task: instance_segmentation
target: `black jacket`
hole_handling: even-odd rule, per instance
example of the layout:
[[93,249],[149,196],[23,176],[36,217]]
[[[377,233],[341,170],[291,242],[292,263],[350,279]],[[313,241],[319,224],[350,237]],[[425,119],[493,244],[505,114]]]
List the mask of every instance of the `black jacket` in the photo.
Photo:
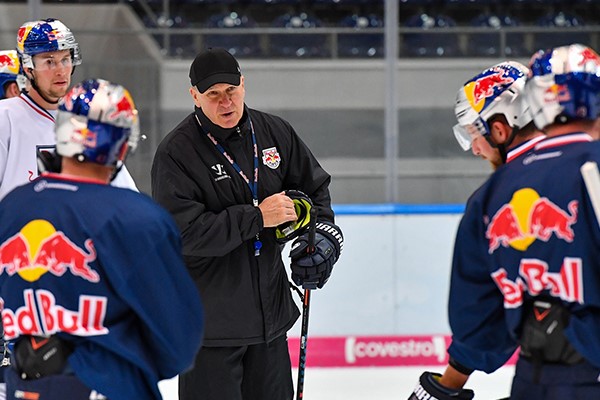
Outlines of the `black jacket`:
[[[159,145],[152,166],[152,196],[173,215],[182,233],[184,259],[201,294],[205,309],[205,346],[235,346],[268,342],[288,331],[300,314],[293,301],[281,253],[281,246],[275,241],[275,228],[263,228],[260,210],[252,205],[252,194],[246,182],[209,139],[203,129],[209,131],[239,165],[251,182],[253,175],[253,156],[250,119],[254,128],[258,149],[259,167],[258,192],[259,202],[270,195],[289,189],[301,190],[311,197],[319,212],[318,219],[333,222],[334,215],[331,208],[329,190],[330,176],[320,165],[289,123],[278,117],[246,107],[242,120],[236,128],[225,130],[212,124],[199,109],[184,119]],[[254,256],[254,240],[258,233],[263,244],[259,257]]]

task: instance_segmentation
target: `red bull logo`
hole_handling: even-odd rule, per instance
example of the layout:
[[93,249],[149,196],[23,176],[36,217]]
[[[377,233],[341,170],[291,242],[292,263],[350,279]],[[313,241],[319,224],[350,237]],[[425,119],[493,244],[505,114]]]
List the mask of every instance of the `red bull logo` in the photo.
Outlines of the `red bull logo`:
[[568,203],[568,212],[562,209],[546,197],[541,197],[532,189],[526,188],[515,192],[510,202],[501,207],[492,218],[487,227],[486,237],[489,241],[488,252],[491,254],[500,247],[510,247],[523,252],[536,240],[549,241],[552,236],[571,243],[575,236],[572,227],[577,221],[578,202],[574,200]]
[[515,81],[514,77],[510,75],[510,71],[499,67],[492,69],[465,85],[464,91],[470,104],[475,111],[480,112],[485,105],[487,100],[499,94],[500,89],[509,86]]
[[523,302],[523,294],[526,291],[533,296],[538,296],[543,290],[548,290],[551,296],[556,297],[568,302],[584,303],[584,290],[582,272],[582,260],[578,258],[565,257],[558,273],[549,272],[548,264],[545,261],[537,259],[521,259],[519,267],[519,274],[514,281],[509,278],[507,272],[504,268],[500,268],[491,275],[494,281],[504,296],[504,308],[515,308],[521,306]]
[[4,331],[4,338],[10,340],[23,335],[32,335],[36,336],[49,335],[59,332],[80,336],[87,336],[104,335],[109,332],[104,323],[107,307],[107,299],[104,297],[84,295],[79,295],[78,310],[69,310],[57,304],[54,294],[48,290],[40,289],[25,289],[23,293],[24,305],[14,310],[6,307],[2,311],[2,320]]
[[127,90],[124,90],[123,96],[116,104],[114,111],[108,116],[109,120],[115,120],[121,118],[130,121],[135,119],[136,115],[135,106],[132,98]]
[[90,147],[95,148],[97,145],[97,134],[87,128],[78,129],[74,130],[73,138],[72,138],[74,142],[80,143],[86,147]]
[[17,274],[23,279],[29,282],[37,281],[43,274],[48,272],[56,276],[62,276],[68,271],[72,274],[93,283],[99,282],[100,278],[97,272],[92,269],[90,265],[96,258],[96,253],[91,239],[87,239],[84,244],[86,250],[82,249],[72,242],[63,232],[58,231],[46,220],[34,220],[25,225],[20,231],[0,245],[0,274],[5,273],[10,276]]
[[19,64],[17,52],[13,50],[9,50],[7,51],[0,51],[0,73],[4,73],[16,75],[19,73]]
[[580,56],[581,54],[581,59],[578,64],[578,66],[582,66],[590,62],[597,66],[600,66],[600,56],[593,50],[588,47],[585,48],[585,49],[581,51]]
[[262,158],[263,164],[267,166],[272,169],[275,169],[280,165],[281,159],[276,147],[266,149],[262,150]]

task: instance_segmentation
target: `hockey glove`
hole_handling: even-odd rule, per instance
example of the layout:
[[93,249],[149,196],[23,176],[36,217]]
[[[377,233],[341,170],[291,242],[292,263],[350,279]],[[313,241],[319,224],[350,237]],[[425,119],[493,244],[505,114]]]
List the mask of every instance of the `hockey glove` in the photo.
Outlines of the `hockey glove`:
[[343,236],[339,227],[331,223],[325,222],[318,222],[316,225],[315,240],[315,251],[311,254],[308,253],[308,242],[309,232],[305,233],[294,241],[290,252],[291,262],[291,276],[294,283],[306,289],[313,289],[322,288],[329,278],[332,272],[333,266],[338,260],[343,248]]
[[429,372],[424,372],[420,377],[417,385],[408,400],[434,399],[443,400],[472,400],[474,397],[474,391],[467,389],[453,389],[442,386],[439,382],[440,374]]

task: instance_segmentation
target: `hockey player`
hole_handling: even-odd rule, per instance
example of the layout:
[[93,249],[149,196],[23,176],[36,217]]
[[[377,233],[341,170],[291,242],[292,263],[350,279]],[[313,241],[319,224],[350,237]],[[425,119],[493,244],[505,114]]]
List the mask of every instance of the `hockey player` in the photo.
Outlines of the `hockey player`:
[[[528,105],[524,98],[523,94],[526,77],[528,70],[524,65],[513,61],[507,61],[488,68],[465,83],[458,92],[456,97],[455,114],[459,123],[453,127],[454,134],[458,142],[465,151],[472,149],[473,154],[489,161],[494,170],[513,158],[515,153],[523,154],[524,150],[519,146],[534,137],[538,137],[542,134],[533,124]],[[517,147],[520,147],[509,156],[508,151]],[[532,146],[535,142],[528,145]]]
[[[453,128],[456,139],[465,151],[472,147],[474,154],[490,161],[494,170],[504,165],[506,169],[518,164],[519,160],[531,152],[537,143],[545,137],[534,125],[529,105],[524,92],[528,68],[517,62],[507,61],[488,68],[465,83],[459,90],[456,97],[455,114],[459,123]],[[422,375],[419,384],[410,399],[419,398],[418,395],[425,392],[440,399],[449,399],[451,395],[466,399],[472,398],[472,391],[461,390],[472,370],[463,366],[451,356],[449,365],[443,375],[427,372]],[[462,262],[460,256],[462,247],[477,240],[478,225],[472,220],[463,219],[459,227],[455,251],[454,268]],[[479,200],[481,188],[468,199],[465,214],[469,213]],[[485,264],[489,257],[488,253],[472,251],[469,256],[474,257],[477,253],[481,258],[478,262],[472,258],[469,262]],[[451,326],[454,334],[455,324],[462,324],[462,320],[451,318]]]
[[472,398],[472,392],[461,389],[472,370],[491,372],[502,366],[520,345],[520,351],[511,391],[511,400],[587,399],[600,397],[600,384],[597,379],[600,373],[600,340],[596,334],[600,329],[598,259],[599,228],[580,171],[580,166],[588,160],[600,162],[600,144],[589,135],[600,112],[600,57],[590,48],[578,44],[538,52],[530,61],[530,73],[526,85],[526,94],[536,126],[549,136],[536,144],[533,150],[508,168],[499,168],[480,190],[460,223],[475,227],[473,236],[457,236],[449,306],[453,340],[449,352],[454,368],[454,385],[425,372],[421,378],[421,385],[415,391],[414,398],[424,391],[441,399]]
[[[79,46],[70,30],[60,21],[53,19],[28,22],[20,26],[17,37],[17,51],[23,74],[31,86],[17,97],[0,102],[0,199],[17,186],[27,183],[38,176],[37,154],[44,152],[52,152],[55,146],[54,131],[55,116],[59,101],[69,88],[74,67],[82,63]],[[113,182],[114,186],[126,187],[137,190],[132,178],[124,167]]]
[[139,138],[138,117],[131,95],[123,87],[101,80],[89,80],[75,86],[60,103],[56,123],[57,151],[62,157],[62,173],[45,173],[30,183],[15,189],[0,202],[0,294],[3,304],[2,316],[5,338],[15,342],[11,365],[6,374],[9,399],[78,400],[99,399],[101,394],[112,400],[162,399],[157,384],[159,380],[171,378],[191,365],[199,347],[203,328],[203,313],[197,290],[182,261],[179,231],[169,214],[144,194],[107,185],[117,163],[123,160],[129,149],[134,149]]
[[5,50],[0,52],[0,100],[13,97],[19,96],[20,93],[18,80],[25,79],[19,72],[20,70],[20,65],[17,52],[14,50]]
[[206,309],[206,337],[192,370],[179,376],[179,395],[182,400],[290,400],[294,394],[286,333],[294,324],[299,315],[292,298],[282,258],[282,248],[276,237],[277,226],[297,219],[293,200],[283,192],[289,189],[299,190],[307,194],[318,211],[314,255],[307,254],[307,232],[296,238],[291,253],[292,278],[297,284],[313,289],[324,287],[340,254],[343,244],[341,230],[335,225],[329,192],[330,178],[290,125],[281,118],[249,108],[244,104],[245,92],[244,80],[236,59],[224,49],[209,49],[198,54],[190,67],[191,95],[196,107],[159,145],[152,168],[152,190],[154,198],[173,214],[182,233],[184,257],[200,292]]

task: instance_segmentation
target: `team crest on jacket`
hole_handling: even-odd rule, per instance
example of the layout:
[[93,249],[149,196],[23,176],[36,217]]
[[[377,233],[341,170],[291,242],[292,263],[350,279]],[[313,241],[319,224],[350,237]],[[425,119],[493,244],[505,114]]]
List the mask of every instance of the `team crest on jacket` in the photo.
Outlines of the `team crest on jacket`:
[[272,169],[275,169],[279,167],[281,160],[281,158],[278,152],[276,147],[270,147],[272,148],[263,149],[262,152],[262,158],[263,164],[267,166]]

